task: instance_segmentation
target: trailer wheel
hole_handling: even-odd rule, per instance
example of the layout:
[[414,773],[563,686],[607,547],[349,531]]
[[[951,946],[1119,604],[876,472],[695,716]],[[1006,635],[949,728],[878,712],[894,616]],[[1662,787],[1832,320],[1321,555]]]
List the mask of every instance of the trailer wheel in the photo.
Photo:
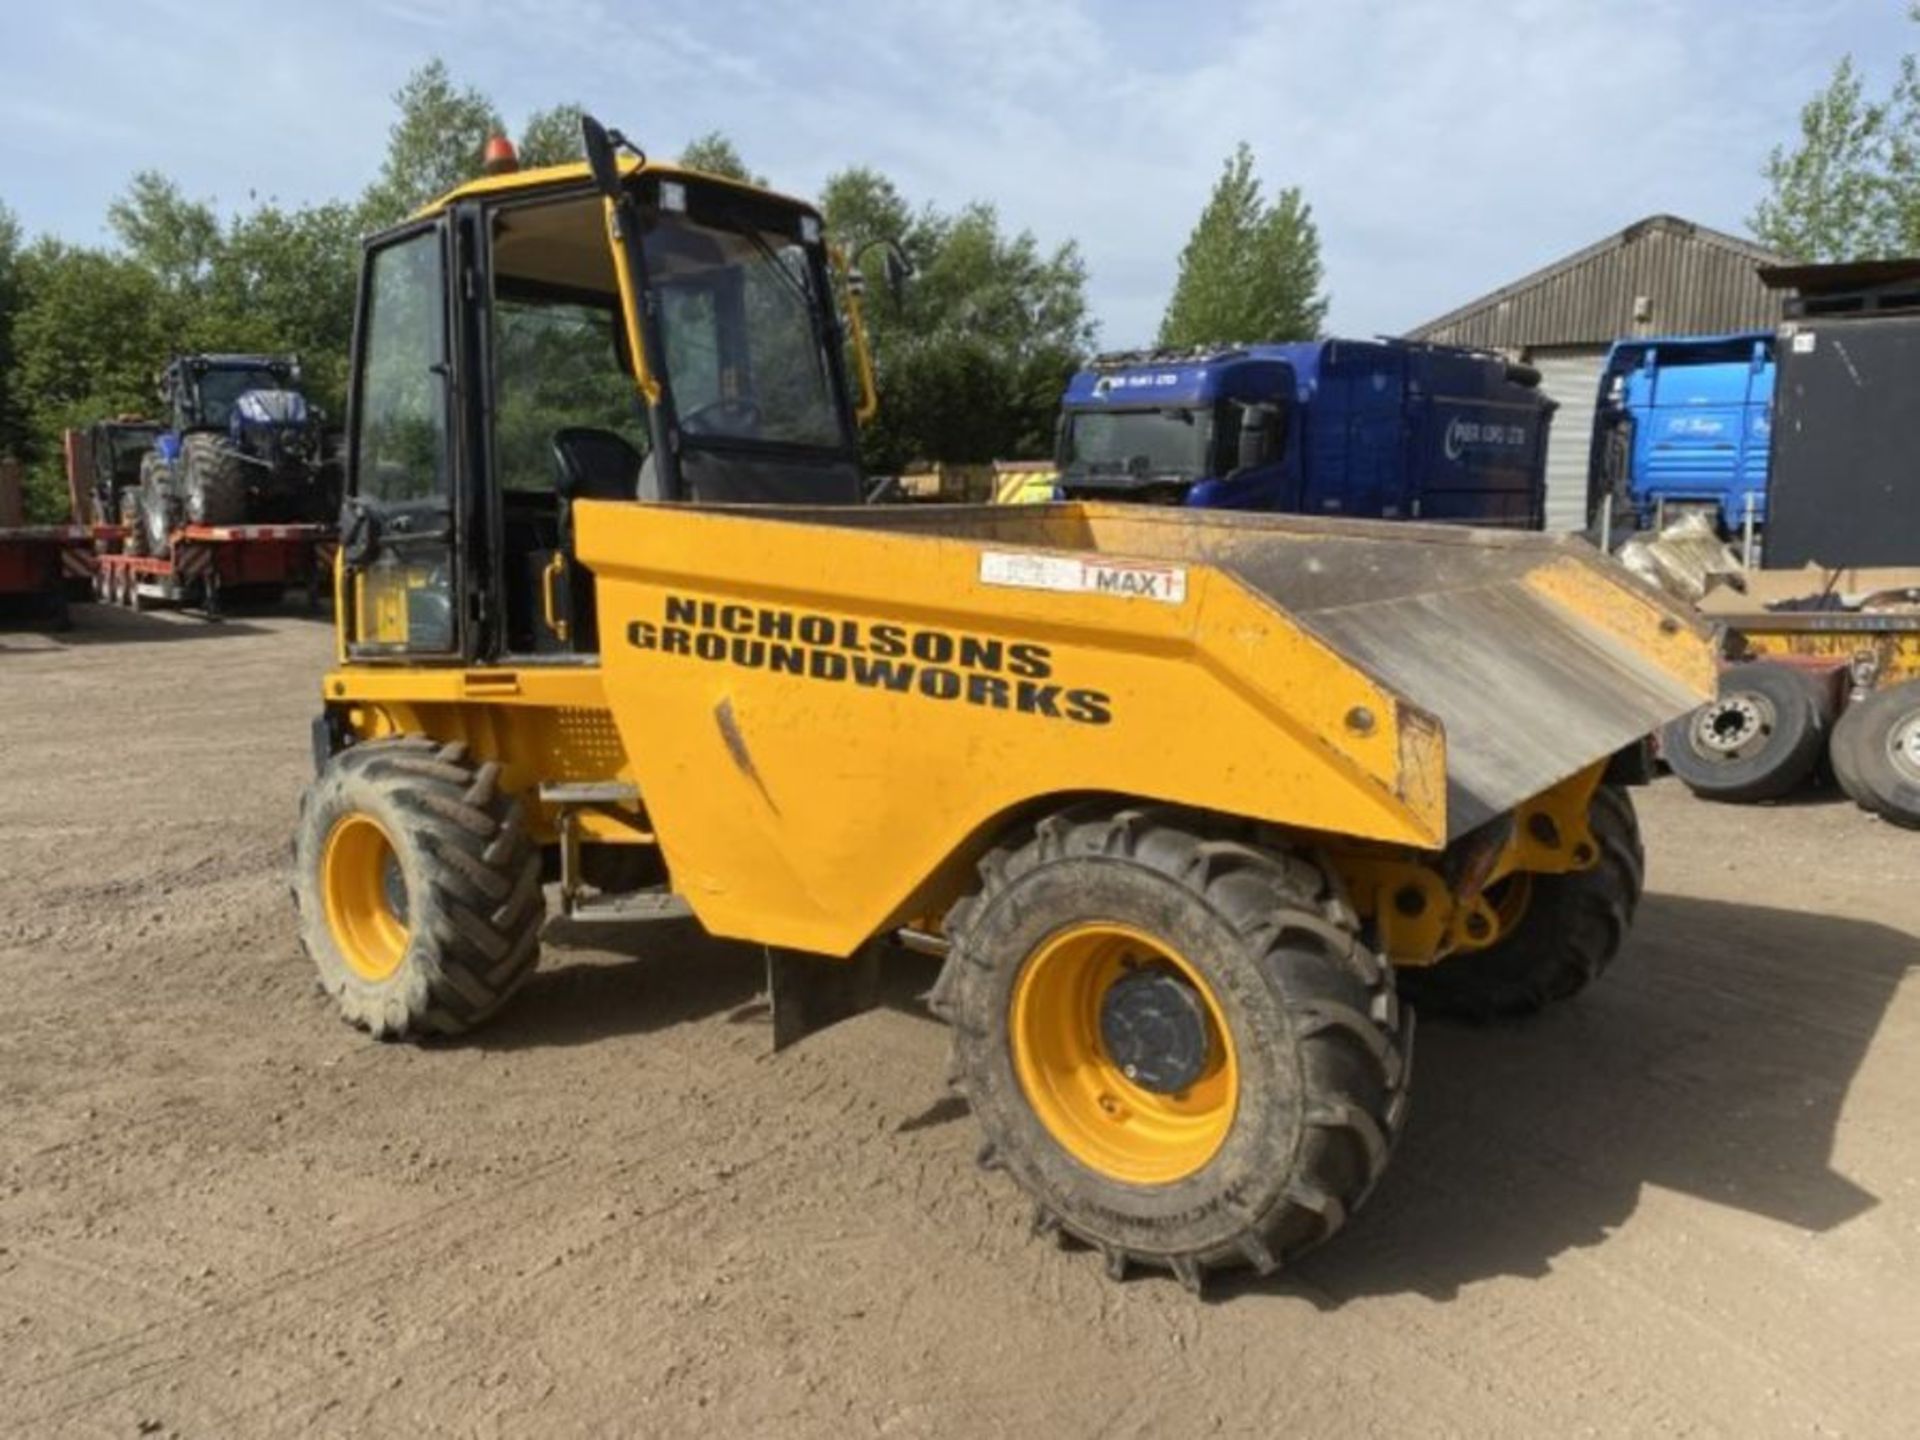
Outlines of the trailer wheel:
[[346,1019],[383,1039],[463,1032],[492,1016],[536,964],[544,909],[538,858],[519,803],[500,791],[497,763],[471,764],[463,746],[410,737],[357,745],[334,757],[303,795],[295,843],[295,893],[303,945]]
[[1515,874],[1505,879],[1502,900],[1517,903],[1500,939],[1483,950],[1451,956],[1430,967],[1408,968],[1399,975],[1400,994],[1417,1010],[1479,1020],[1530,1014],[1582,991],[1608,969],[1630,929],[1644,885],[1644,850],[1631,797],[1622,787],[1605,785],[1596,792],[1588,821],[1602,853],[1590,869],[1557,874]]
[[1760,661],[1732,666],[1721,674],[1717,698],[1662,730],[1662,755],[1676,775],[1699,797],[1731,803],[1749,803],[1781,798],[1808,779],[1825,744],[1824,704],[1818,689],[1807,676],[1786,666]]
[[1920,829],[1920,681],[1909,681],[1871,694],[1847,708],[1833,731],[1831,749],[1834,771],[1844,790],[1864,809],[1902,827]]
[[1168,1270],[1194,1290],[1211,1269],[1249,1264],[1266,1274],[1336,1232],[1373,1189],[1403,1122],[1412,1030],[1396,999],[1391,969],[1358,940],[1352,914],[1319,868],[1296,856],[1221,837],[1222,822],[1180,812],[1092,805],[1054,815],[982,862],[983,889],[948,917],[952,949],[933,1002],[953,1026],[954,1080],[986,1132],[981,1164],[1006,1169],[1035,1202],[1035,1229],[1067,1233],[1099,1249],[1116,1279],[1132,1264]]

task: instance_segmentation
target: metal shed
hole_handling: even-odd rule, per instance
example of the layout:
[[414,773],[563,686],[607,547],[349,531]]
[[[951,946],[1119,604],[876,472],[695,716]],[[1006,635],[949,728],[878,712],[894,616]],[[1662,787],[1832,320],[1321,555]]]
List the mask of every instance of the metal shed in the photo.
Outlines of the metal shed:
[[1665,214],[1649,217],[1408,332],[1407,338],[1496,350],[1531,363],[1541,371],[1543,388],[1559,403],[1549,442],[1547,524],[1552,530],[1584,527],[1589,448],[1599,376],[1610,344],[1623,337],[1726,332],[1772,328],[1781,318],[1781,296],[1760,281],[1758,267],[1786,264],[1786,258],[1758,244]]

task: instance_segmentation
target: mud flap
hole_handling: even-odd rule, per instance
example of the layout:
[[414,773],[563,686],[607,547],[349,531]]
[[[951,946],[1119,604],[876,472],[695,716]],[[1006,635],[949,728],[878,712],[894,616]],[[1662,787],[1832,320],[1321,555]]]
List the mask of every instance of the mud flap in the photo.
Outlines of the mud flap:
[[847,959],[835,959],[777,947],[766,947],[767,985],[773,1024],[773,1048],[777,1052],[826,1027],[876,1007],[878,1002],[881,946],[869,943]]

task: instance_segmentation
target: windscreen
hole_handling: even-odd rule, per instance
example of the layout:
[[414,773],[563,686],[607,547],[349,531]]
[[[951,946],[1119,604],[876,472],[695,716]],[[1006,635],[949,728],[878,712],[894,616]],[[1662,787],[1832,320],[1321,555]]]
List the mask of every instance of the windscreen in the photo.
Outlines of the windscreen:
[[274,390],[280,388],[282,382],[269,369],[211,369],[199,375],[197,385],[201,425],[223,428],[228,425],[234,406],[241,395],[253,390]]
[[845,442],[822,331],[823,313],[812,257],[797,238],[744,225],[736,228],[697,222],[683,213],[660,210],[650,215],[643,244],[647,277],[656,298],[661,341],[679,425],[689,446],[713,441],[839,449]]
[[1092,475],[1195,478],[1205,473],[1213,422],[1208,412],[1187,408],[1143,410],[1085,411],[1074,414],[1070,424],[1065,468],[1070,472]]

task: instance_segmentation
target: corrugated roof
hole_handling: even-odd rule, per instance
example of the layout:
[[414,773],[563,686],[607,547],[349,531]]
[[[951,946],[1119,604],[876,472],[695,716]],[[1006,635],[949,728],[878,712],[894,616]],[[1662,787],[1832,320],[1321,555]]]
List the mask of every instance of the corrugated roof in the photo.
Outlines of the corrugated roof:
[[[1668,214],[1650,216],[1600,241],[1407,332],[1408,338],[1498,349],[1601,345],[1634,334],[1682,334],[1772,327],[1781,317],[1781,299],[1761,282],[1757,268],[1785,264],[1787,258],[1759,245]],[[1646,319],[1636,316],[1636,301],[1648,303]]]

